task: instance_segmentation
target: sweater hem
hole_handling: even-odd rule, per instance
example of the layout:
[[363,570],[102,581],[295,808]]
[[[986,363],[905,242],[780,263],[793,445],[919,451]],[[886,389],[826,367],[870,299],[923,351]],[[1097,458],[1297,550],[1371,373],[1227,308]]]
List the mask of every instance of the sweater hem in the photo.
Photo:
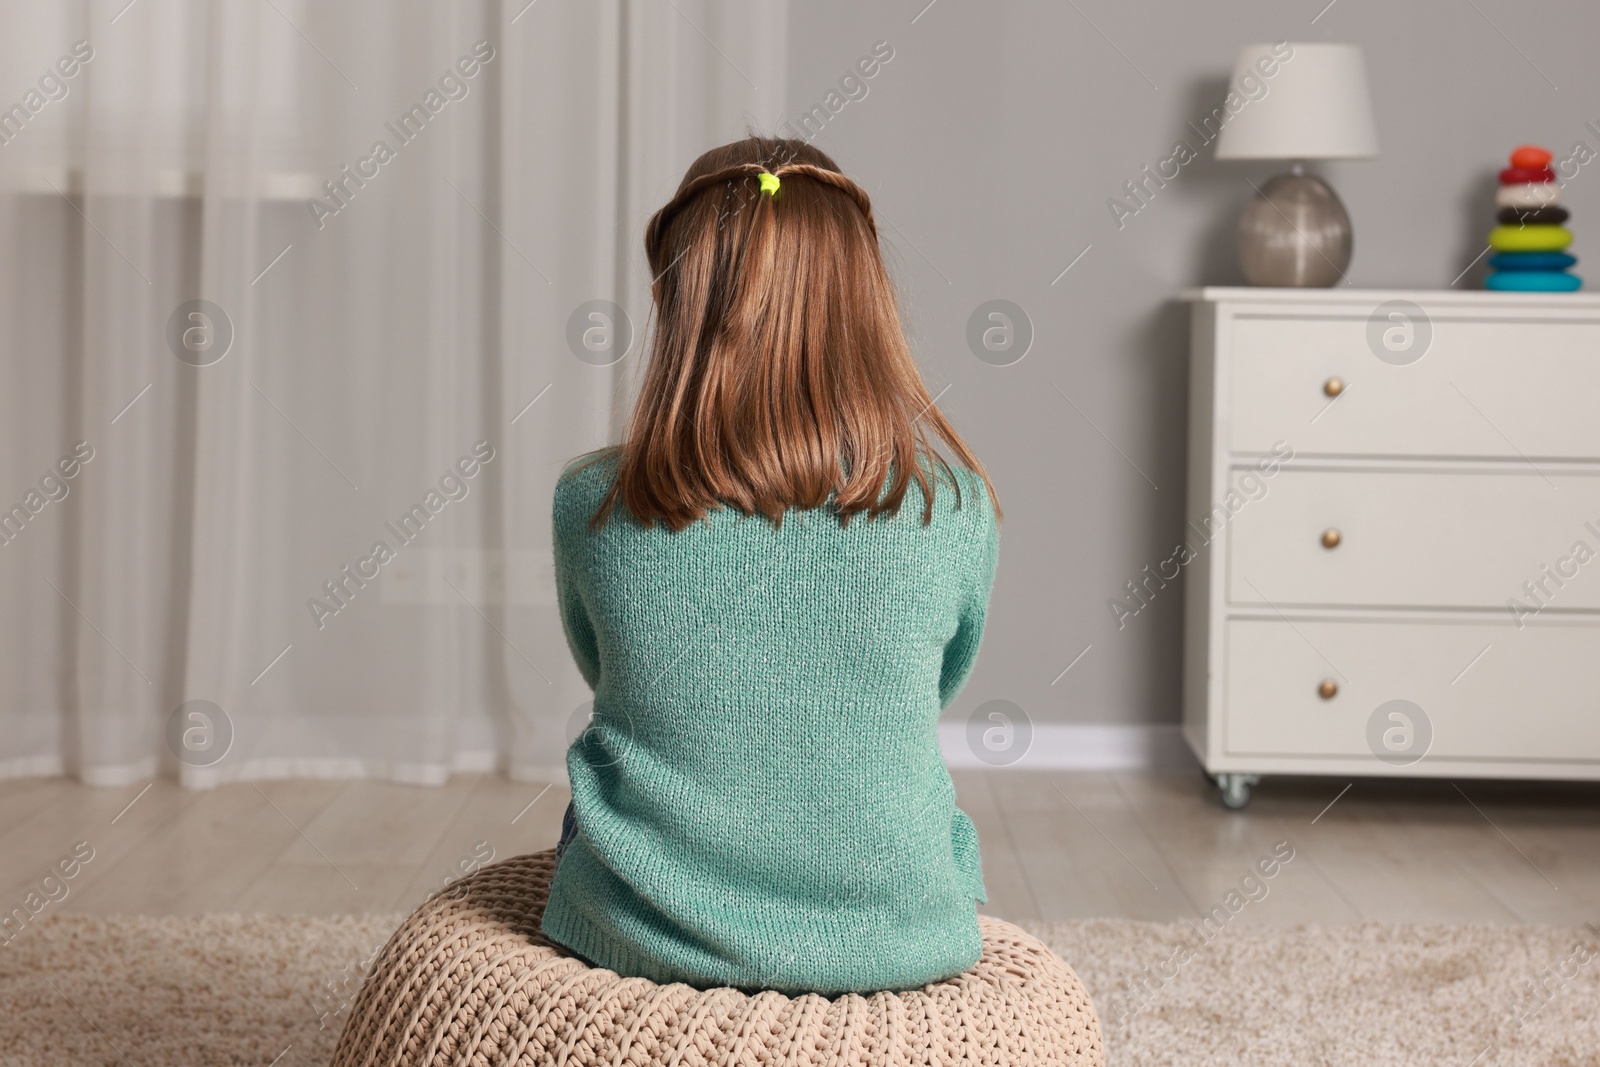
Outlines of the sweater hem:
[[541,923],[541,931],[546,937],[600,967],[611,970],[624,977],[641,977],[661,985],[680,983],[702,990],[727,987],[729,983],[694,981],[685,973],[665,967],[658,961],[604,933],[593,923],[582,917],[567,913],[566,920],[552,922],[548,906]]
[[936,976],[925,981],[895,982],[868,988],[788,985],[779,983],[745,984],[730,980],[698,977],[662,964],[659,960],[618,941],[585,917],[568,912],[564,920],[551,921],[548,909],[539,926],[545,937],[596,966],[616,972],[619,976],[644,978],[659,985],[683,984],[700,991],[729,988],[752,996],[764,992],[776,992],[791,998],[812,995],[833,999],[850,994],[868,996],[883,992],[906,992],[953,979],[976,964],[978,958],[950,973]]

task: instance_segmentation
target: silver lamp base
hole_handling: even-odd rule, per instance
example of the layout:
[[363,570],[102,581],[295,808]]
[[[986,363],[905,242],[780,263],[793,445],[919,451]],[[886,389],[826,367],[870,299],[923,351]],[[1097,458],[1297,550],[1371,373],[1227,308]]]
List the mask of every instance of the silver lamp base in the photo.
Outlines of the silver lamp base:
[[1340,199],[1325,182],[1296,168],[1294,172],[1276,175],[1253,196],[1239,219],[1238,234],[1240,266],[1248,283],[1260,286],[1330,287],[1342,279],[1352,257],[1353,237],[1350,219]]

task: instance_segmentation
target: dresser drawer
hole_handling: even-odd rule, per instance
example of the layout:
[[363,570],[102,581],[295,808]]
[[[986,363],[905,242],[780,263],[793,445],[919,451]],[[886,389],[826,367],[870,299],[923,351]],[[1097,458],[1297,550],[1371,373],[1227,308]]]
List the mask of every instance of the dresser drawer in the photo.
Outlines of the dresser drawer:
[[[1536,623],[1518,631],[1487,624],[1234,620],[1227,624],[1224,749],[1231,756],[1341,757],[1373,760],[1375,772],[1413,762],[1427,740],[1426,760],[1595,762],[1600,764],[1600,717],[1595,707],[1594,660],[1600,645],[1600,626]],[[1317,689],[1324,680],[1335,681],[1338,692],[1324,700]],[[1395,700],[1408,701],[1422,713],[1393,704],[1375,717],[1381,707]]]
[[[1227,439],[1233,451],[1270,452],[1277,442],[1287,442],[1298,454],[1600,459],[1600,321],[1511,321],[1439,313],[1430,316],[1426,353],[1417,361],[1399,366],[1378,358],[1368,340],[1368,315],[1317,318],[1244,315],[1231,319]],[[1339,378],[1346,387],[1334,400],[1324,392],[1329,378]],[[1406,338],[1402,325],[1390,340],[1403,348]],[[1420,344],[1421,332],[1411,333],[1411,344]]]
[[[1228,522],[1228,593],[1234,605],[1472,608],[1499,608],[1501,626],[1515,624],[1510,597],[1536,609],[1542,601],[1552,608],[1600,610],[1600,476],[1514,468],[1501,473],[1443,468],[1428,473],[1391,470],[1321,471],[1283,467],[1270,479],[1234,471],[1233,482],[1243,503]],[[1324,547],[1327,531],[1337,531],[1336,547]],[[1541,588],[1537,601],[1524,588],[1529,581]]]

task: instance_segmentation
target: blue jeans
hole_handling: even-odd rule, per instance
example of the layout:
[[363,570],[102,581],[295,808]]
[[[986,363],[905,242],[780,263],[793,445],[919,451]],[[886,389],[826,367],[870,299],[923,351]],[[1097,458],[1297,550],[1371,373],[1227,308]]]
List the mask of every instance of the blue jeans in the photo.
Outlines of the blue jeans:
[[[573,805],[569,802],[563,816],[561,833],[556,848],[556,864],[558,868],[562,858],[576,830],[575,814]],[[586,957],[567,946],[563,945],[561,947],[578,959],[592,967],[598,966]]]
[[573,805],[570,801],[563,815],[561,832],[556,849],[556,862],[558,866],[576,830],[575,813]]

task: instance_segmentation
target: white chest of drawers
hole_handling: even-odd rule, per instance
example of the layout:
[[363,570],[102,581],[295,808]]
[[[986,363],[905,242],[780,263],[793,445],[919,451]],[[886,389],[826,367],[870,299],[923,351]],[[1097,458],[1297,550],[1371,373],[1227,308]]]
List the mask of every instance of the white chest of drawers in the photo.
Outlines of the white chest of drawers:
[[1600,297],[1580,294],[1210,288],[1184,294],[1193,307],[1186,543],[1171,563],[1185,570],[1184,734],[1231,806],[1243,806],[1260,774],[1303,774],[1600,779]]

